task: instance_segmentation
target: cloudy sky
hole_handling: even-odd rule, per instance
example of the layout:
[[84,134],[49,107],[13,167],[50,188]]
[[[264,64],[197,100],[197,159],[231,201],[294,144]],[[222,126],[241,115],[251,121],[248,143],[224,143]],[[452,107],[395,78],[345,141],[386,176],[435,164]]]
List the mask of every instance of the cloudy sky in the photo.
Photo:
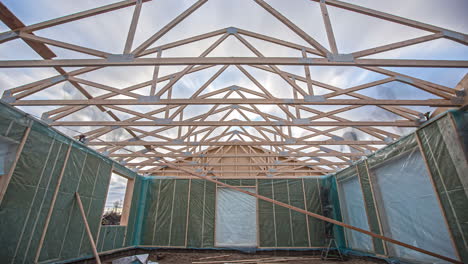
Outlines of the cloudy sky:
[[111,177],[110,186],[109,190],[107,194],[106,202],[105,206],[106,210],[108,210],[114,208],[114,203],[118,201],[121,208],[122,206],[123,208],[123,204],[125,193],[126,188],[128,180],[125,178],[117,174],[113,173],[112,173]]
[[[307,46],[303,40],[259,6],[252,0],[210,0],[150,47],[231,26],[255,32]],[[34,32],[36,35],[96,49],[111,53],[122,53],[133,12],[133,6],[108,13]],[[328,7],[338,47],[340,53],[348,53],[425,35],[431,33],[339,9]],[[468,20],[466,16],[468,0],[394,0],[390,1],[362,0],[345,1],[468,34]],[[4,4],[27,25],[116,2],[108,0],[3,0]],[[133,47],[136,47],[197,1],[191,0],[154,0],[144,4],[139,22]],[[305,0],[266,0],[270,5],[282,13],[325,47],[329,48],[319,6],[316,2]],[[443,38],[405,48],[370,56],[368,58],[405,59],[429,59],[468,60],[468,48],[458,43]],[[354,67],[325,67],[317,66],[311,68],[312,79],[341,88],[347,88],[387,77]],[[123,88],[152,79],[153,67],[115,67],[101,69],[78,77],[117,88]],[[437,97],[402,83],[393,82],[360,91],[360,94],[380,99],[428,99]],[[392,70],[453,88],[466,73],[467,69],[391,68]],[[56,75],[55,70],[43,68],[29,69],[0,69],[0,93],[7,89]],[[174,87],[173,98],[187,98],[217,71],[222,67],[218,66],[183,77]],[[256,77],[274,96],[281,98],[293,98],[291,90],[286,82],[277,76],[246,66],[249,73]],[[206,89],[205,93],[233,85],[259,90],[232,65]],[[22,40],[13,40],[0,45],[0,60],[29,59],[40,59]],[[337,115],[352,120],[390,120],[401,119],[393,114],[373,106],[365,106]],[[84,97],[67,83],[56,85],[25,99],[80,99]],[[255,56],[234,37],[230,37],[208,56]],[[163,57],[187,56],[196,57],[219,37],[215,37],[200,42],[165,51]],[[301,56],[300,52],[251,38],[244,37],[266,56]],[[62,120],[109,120],[108,116],[92,107],[88,107]],[[93,57],[55,47],[49,47],[58,55],[57,59],[70,58],[91,58]],[[184,117],[188,118],[207,112],[207,107],[193,106],[188,107]],[[22,109],[38,116],[54,107],[30,107]],[[115,140],[126,138],[120,129],[104,136],[100,139]],[[281,110],[273,106],[259,106],[261,111],[284,116]],[[161,67],[160,76],[182,70],[179,66]],[[303,67],[284,66],[279,68],[303,76]],[[96,96],[106,92],[85,85],[90,93]],[[294,136],[300,137],[310,132],[298,128],[293,131]],[[336,106],[316,106],[316,110],[325,111],[334,110]],[[139,106],[132,109],[147,112],[156,108]],[[176,137],[177,131],[170,130],[161,134],[170,137]],[[314,86],[315,94],[323,94],[330,91]],[[412,109],[425,112],[434,110],[427,107],[413,107]],[[149,87],[133,92],[148,95]],[[119,112],[119,118],[125,119],[133,116]],[[397,133],[409,133],[408,129],[393,129]],[[233,112],[231,118],[243,119],[239,113]],[[8,31],[7,27],[0,22],[0,32]],[[343,129],[334,133],[341,137],[347,130]],[[259,136],[253,128],[246,129],[253,135]],[[370,135],[362,134],[359,139],[371,139]],[[64,129],[68,135],[77,135],[72,130]],[[86,131],[91,128],[74,128],[74,130]],[[158,83],[158,90],[168,82]],[[253,113],[249,118],[259,120]]]

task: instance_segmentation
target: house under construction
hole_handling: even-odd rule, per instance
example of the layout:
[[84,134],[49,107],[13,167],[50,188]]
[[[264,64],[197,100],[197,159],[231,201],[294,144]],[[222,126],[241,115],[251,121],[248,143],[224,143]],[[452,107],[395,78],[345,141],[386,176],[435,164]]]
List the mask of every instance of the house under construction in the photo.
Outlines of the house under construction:
[[[8,50],[27,48],[33,56],[16,58],[1,55],[0,68],[14,79],[25,71],[30,81],[11,87],[2,87],[0,107],[0,263],[98,263],[141,250],[153,252],[190,249],[194,251],[210,250],[214,256],[222,250],[248,251],[250,260],[263,252],[300,252],[302,257],[331,254],[337,258],[358,256],[404,263],[468,263],[468,60],[440,57],[419,59],[396,57],[394,51],[444,41],[468,54],[468,34],[338,0],[298,0],[292,1],[258,0],[227,1],[207,0],[185,1],[175,9],[163,9],[173,1],[126,0],[80,10],[80,1],[70,1],[79,11],[29,25],[5,3],[0,3],[0,19],[9,30],[0,34],[0,47],[9,45]],[[417,36],[345,53],[336,14],[345,13],[418,31]],[[117,51],[108,52],[104,45],[94,43],[80,25],[106,25],[106,19],[127,24],[126,28],[106,27],[124,35]],[[234,16],[234,25],[198,27],[197,20],[216,14],[222,5],[234,6],[246,2],[245,16]],[[432,75],[456,68],[462,75],[450,86],[421,78],[417,72],[429,69]],[[302,5],[314,12],[315,26],[323,32],[323,39],[315,38],[297,16],[303,15],[294,5]],[[281,258],[247,262],[212,258],[212,263],[300,263],[300,258]],[[324,71],[331,69],[339,75],[356,74],[356,83],[344,85],[330,81]],[[156,30],[148,29],[144,23],[157,10],[167,18]],[[269,30],[258,32],[249,12],[268,17]],[[108,200],[118,182],[122,198],[113,209]],[[47,76],[33,79],[35,69],[47,71]],[[109,219],[112,214],[119,215],[116,223]],[[318,263],[326,263],[329,256],[322,256]],[[129,82],[120,80],[127,73]]]

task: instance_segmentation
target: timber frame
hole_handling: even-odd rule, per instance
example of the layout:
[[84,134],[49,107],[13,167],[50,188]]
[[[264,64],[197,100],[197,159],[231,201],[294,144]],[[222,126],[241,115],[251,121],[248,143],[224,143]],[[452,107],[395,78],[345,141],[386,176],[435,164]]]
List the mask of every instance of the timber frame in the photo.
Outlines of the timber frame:
[[[424,113],[411,108],[415,106],[428,106],[443,109],[450,107],[468,107],[468,75],[454,88],[445,86],[393,71],[382,67],[413,67],[468,68],[468,61],[446,60],[372,59],[368,56],[444,38],[467,46],[468,35],[337,0],[311,0],[310,4],[320,6],[328,42],[328,49],[263,0],[252,0],[305,41],[306,45],[299,44],[239,28],[229,27],[156,46],[154,44],[209,0],[199,0],[136,48],[133,44],[141,11],[148,0],[127,0],[31,25],[24,25],[7,7],[0,3],[0,19],[12,30],[0,34],[0,44],[19,38],[32,48],[44,60],[0,60],[0,68],[49,67],[57,71],[58,75],[6,90],[1,100],[14,106],[51,106],[55,109],[43,112],[42,119],[54,127],[93,127],[81,135],[86,136],[86,144],[142,174],[192,178],[193,174],[179,168],[189,167],[196,173],[203,176],[236,178],[289,177],[321,175],[331,173],[347,166],[354,161],[399,138],[400,134],[385,128],[416,127],[425,121]],[[428,35],[345,54],[339,53],[328,10],[331,6],[426,31]],[[99,50],[38,36],[33,32],[116,10],[123,8],[135,8],[122,54],[112,54]],[[386,76],[382,79],[348,88],[341,88],[312,79],[310,68],[316,66],[351,66]],[[80,76],[110,66],[154,66],[152,79],[124,88],[118,88],[87,80]],[[435,99],[403,100],[376,99],[358,92],[391,82],[402,83],[431,94]],[[172,98],[173,88],[178,81],[194,72],[218,69],[201,87],[185,98]],[[396,120],[356,121],[345,118],[340,115],[364,106],[375,106],[396,116]],[[234,38],[253,53],[254,57],[209,57],[210,53],[228,38]],[[229,67],[237,68],[255,87],[236,85],[221,87],[209,92],[207,88]],[[45,90],[69,82],[85,99],[38,100],[34,95]],[[270,89],[251,73],[253,69],[277,76],[289,85],[281,89],[291,90],[292,98],[279,98],[273,95]],[[164,57],[165,51],[212,38],[216,40],[196,57]],[[248,39],[255,39],[294,50],[297,57],[267,57]],[[69,121],[73,114],[89,107],[97,107],[109,120]],[[57,59],[49,45],[95,57],[91,59]],[[354,129],[372,139],[349,139],[335,134],[346,128]],[[187,108],[196,105],[206,106],[206,113],[187,118]],[[184,66],[183,70],[162,76],[159,68],[174,65]],[[117,130],[125,131],[128,137],[115,141],[102,139]],[[281,69],[283,65],[304,66],[304,76]],[[268,113],[259,108],[264,105],[277,107],[282,114]],[[336,106],[332,111],[318,110],[316,106]],[[143,112],[136,106],[152,106],[155,110]],[[149,86],[149,93],[142,95],[135,91]],[[306,132],[302,137],[294,136],[293,129]],[[228,118],[233,113],[242,116],[243,120]],[[315,88],[326,89],[327,93],[318,95]],[[93,95],[91,89],[98,89],[105,94]],[[256,130],[256,136],[248,132],[247,127]],[[118,116],[122,113],[132,117],[123,119]],[[68,72],[63,67],[79,67]],[[171,136],[167,136],[168,131],[174,131]]]

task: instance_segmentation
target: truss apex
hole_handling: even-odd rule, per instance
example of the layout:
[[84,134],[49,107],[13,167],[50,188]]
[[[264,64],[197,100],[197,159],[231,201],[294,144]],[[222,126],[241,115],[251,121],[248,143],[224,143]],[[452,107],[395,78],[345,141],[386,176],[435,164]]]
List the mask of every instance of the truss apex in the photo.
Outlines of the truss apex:
[[226,29],[226,33],[231,34],[236,34],[238,31],[239,30],[235,27],[229,27]]
[[351,54],[340,54],[328,53],[327,56],[328,61],[333,62],[354,62],[354,56]]

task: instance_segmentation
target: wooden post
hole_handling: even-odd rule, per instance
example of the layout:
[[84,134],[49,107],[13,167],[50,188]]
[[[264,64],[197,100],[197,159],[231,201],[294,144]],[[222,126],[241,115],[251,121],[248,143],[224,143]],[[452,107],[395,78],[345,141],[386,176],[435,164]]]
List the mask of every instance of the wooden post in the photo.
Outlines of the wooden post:
[[38,263],[40,255],[45,238],[48,228],[49,224],[54,208],[55,204],[63,177],[67,164],[72,147],[73,141],[70,144],[68,149],[66,155],[63,166],[58,179],[54,193],[52,199],[48,212],[44,226],[39,243],[34,260],[34,263]]
[[93,252],[97,264],[101,264],[101,263],[98,252],[97,251],[93,236],[89,227],[88,223],[81,200],[80,196],[78,192],[76,192],[75,195],[77,200],[78,206],[80,210],[86,230],[88,236]]
[[[440,194],[439,194],[436,186],[434,180],[434,175],[433,175],[431,170],[430,169],[428,160],[424,151],[421,139],[418,133],[418,131],[414,132],[414,133],[418,146],[418,151],[420,152],[424,162],[425,167],[427,171],[435,196],[436,196],[439,207],[444,219],[444,222],[450,237],[451,243],[458,257],[461,258],[459,251],[455,242],[455,240],[451,229],[449,225],[447,216],[442,204]],[[448,118],[450,118],[450,115],[448,114]]]
[[447,261],[451,263],[463,264],[461,261],[454,259],[426,250],[405,243],[400,241],[359,228],[324,216],[307,211],[306,210],[283,203],[270,198],[246,191],[241,188],[226,184],[221,182],[202,175],[196,173],[186,169],[178,167],[177,165],[168,161],[167,166],[185,172],[194,176],[219,185],[236,190],[243,193],[253,196],[257,198],[274,204],[280,206],[296,211],[333,224],[337,225],[360,232],[373,237],[407,248],[420,252],[424,254],[438,258]]

